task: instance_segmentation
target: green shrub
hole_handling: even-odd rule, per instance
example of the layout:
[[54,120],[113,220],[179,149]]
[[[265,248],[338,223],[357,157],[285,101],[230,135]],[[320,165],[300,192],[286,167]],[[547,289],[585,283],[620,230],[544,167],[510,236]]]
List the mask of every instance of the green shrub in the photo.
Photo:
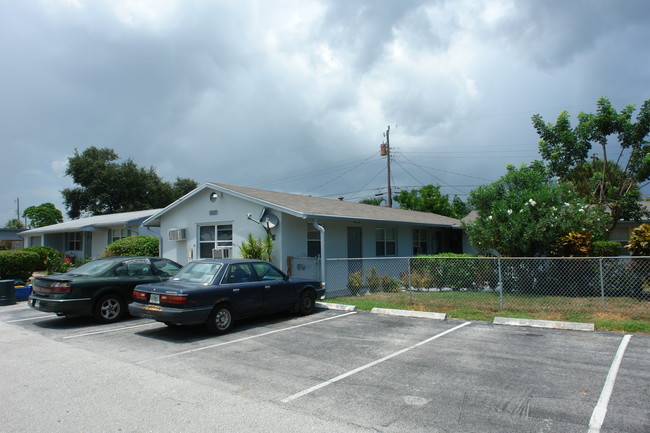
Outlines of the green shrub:
[[39,258],[39,262],[37,265],[36,271],[46,271],[47,267],[47,263],[48,257],[52,255],[56,250],[54,248],[47,246],[32,246],[22,249],[25,251],[30,251],[38,254]]
[[134,236],[132,237],[123,238],[112,243],[107,246],[102,255],[104,257],[127,256],[146,256],[155,257],[159,256],[159,241],[157,238],[150,236]]
[[250,232],[246,239],[239,247],[242,258],[263,260],[268,261],[272,261],[273,243],[272,237],[269,233],[264,239],[255,239]]
[[40,259],[38,254],[32,251],[18,250],[11,251],[0,251],[0,279],[17,279],[27,282],[35,270]]
[[64,254],[57,250],[52,249],[50,253],[47,256],[45,262],[45,269],[48,274],[57,273],[63,273],[67,272],[71,265],[70,259],[64,258]]
[[612,257],[619,256],[621,252],[622,248],[621,243],[614,241],[595,241],[592,243],[591,256],[598,257]]
[[381,280],[375,268],[371,266],[369,273],[366,278],[366,285],[370,293],[375,293],[380,291],[381,284]]
[[363,286],[363,277],[360,271],[358,272],[352,273],[348,275],[348,282],[347,286],[353,296],[357,296],[360,292]]
[[573,231],[558,239],[551,247],[551,255],[561,257],[584,257],[588,256],[592,246],[592,239],[590,234]]
[[400,281],[391,277],[387,275],[381,275],[379,278],[382,292],[394,293],[400,291]]
[[637,256],[646,256],[650,255],[650,224],[641,224],[640,226],[633,229],[628,244],[624,247],[629,250],[630,254]]

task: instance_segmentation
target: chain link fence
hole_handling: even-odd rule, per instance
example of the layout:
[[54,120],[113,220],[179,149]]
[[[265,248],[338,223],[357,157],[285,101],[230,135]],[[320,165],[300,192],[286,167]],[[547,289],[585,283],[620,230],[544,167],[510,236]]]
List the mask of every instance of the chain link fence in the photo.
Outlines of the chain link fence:
[[326,297],[373,296],[375,301],[402,302],[415,309],[445,312],[460,309],[470,309],[497,313],[504,310],[543,314],[552,316],[554,312],[577,313],[588,311],[608,312],[615,315],[618,311],[639,320],[650,320],[650,257],[572,258],[509,258],[487,257],[409,257],[405,258],[332,259],[326,261]]

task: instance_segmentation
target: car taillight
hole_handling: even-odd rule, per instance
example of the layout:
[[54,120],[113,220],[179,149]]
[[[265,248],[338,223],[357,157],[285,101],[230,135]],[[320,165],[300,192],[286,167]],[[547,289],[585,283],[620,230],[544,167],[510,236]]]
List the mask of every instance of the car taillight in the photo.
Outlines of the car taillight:
[[136,301],[140,301],[147,302],[148,298],[148,297],[147,293],[134,290],[132,294],[133,299]]
[[186,303],[187,299],[187,295],[169,295],[161,294],[160,297],[160,303],[162,304],[177,305],[182,305]]
[[70,282],[53,282],[46,286],[38,285],[39,284],[34,285],[34,292],[41,294],[67,294],[71,293],[72,287]]
[[71,284],[68,282],[61,282],[59,283],[55,283],[52,287],[52,293],[55,294],[67,294],[71,293]]

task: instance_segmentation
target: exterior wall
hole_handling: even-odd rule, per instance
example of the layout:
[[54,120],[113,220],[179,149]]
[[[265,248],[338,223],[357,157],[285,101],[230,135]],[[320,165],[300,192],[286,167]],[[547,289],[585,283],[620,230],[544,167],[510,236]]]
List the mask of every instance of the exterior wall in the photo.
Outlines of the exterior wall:
[[[249,212],[256,220],[260,215],[264,207],[229,195],[219,193],[219,197],[213,203],[210,199],[211,190],[206,189],[189,198],[179,206],[166,212],[162,218],[160,231],[162,242],[161,255],[184,265],[194,258],[198,258],[199,238],[199,226],[204,225],[212,225],[220,223],[232,224],[233,230],[233,257],[240,256],[238,247],[251,232],[255,238],[265,237],[266,233],[262,226],[246,218]],[[168,241],[168,231],[174,228],[186,230],[186,241]],[[276,234],[276,244],[280,244],[278,240]],[[282,220],[278,229],[283,226]]]

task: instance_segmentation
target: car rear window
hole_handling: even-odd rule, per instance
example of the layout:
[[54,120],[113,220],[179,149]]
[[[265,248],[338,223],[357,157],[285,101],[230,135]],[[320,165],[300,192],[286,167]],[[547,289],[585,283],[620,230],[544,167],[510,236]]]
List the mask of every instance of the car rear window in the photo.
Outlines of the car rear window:
[[213,281],[216,275],[220,270],[222,265],[219,263],[190,263],[175,274],[172,279],[174,281],[178,281],[195,283],[208,284]]

